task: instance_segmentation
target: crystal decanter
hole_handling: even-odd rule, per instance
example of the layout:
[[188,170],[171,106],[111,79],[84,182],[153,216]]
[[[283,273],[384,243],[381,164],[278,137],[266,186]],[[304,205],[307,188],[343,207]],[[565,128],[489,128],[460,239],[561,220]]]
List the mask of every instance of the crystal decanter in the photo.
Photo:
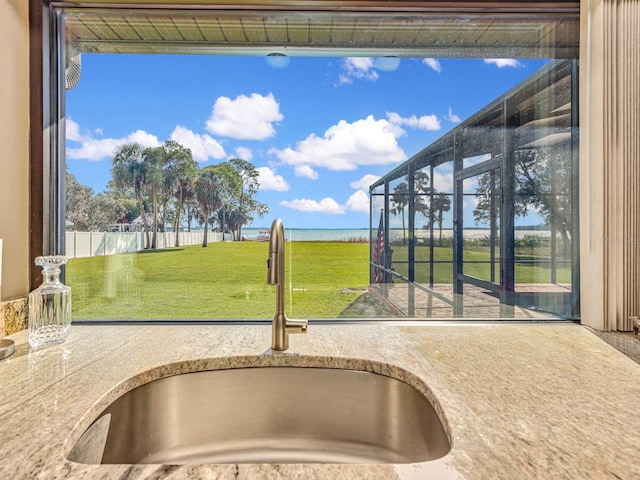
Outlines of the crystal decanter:
[[32,347],[37,347],[53,343],[61,342],[66,339],[71,321],[71,288],[60,282],[60,268],[68,259],[64,256],[40,256],[35,259],[35,264],[43,268],[43,282],[39,287],[29,294],[29,342]]

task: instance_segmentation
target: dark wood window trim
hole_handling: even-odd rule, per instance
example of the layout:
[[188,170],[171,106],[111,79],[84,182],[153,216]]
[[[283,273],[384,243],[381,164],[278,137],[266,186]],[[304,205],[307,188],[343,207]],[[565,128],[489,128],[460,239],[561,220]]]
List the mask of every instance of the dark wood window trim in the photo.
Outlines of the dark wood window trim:
[[41,281],[41,276],[32,260],[44,252],[43,238],[44,232],[44,213],[43,194],[44,190],[43,175],[43,81],[43,63],[42,59],[44,43],[43,34],[43,5],[41,1],[36,0],[29,3],[29,52],[30,58],[29,62],[30,120],[30,129],[29,156],[30,160],[29,173],[29,276],[30,291],[36,288]]

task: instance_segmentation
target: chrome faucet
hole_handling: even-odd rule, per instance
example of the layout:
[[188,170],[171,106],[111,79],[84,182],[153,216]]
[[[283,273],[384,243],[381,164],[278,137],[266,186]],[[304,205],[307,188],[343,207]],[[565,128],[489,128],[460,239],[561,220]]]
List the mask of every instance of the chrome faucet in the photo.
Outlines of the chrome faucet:
[[289,345],[289,340],[288,338],[290,333],[307,333],[308,320],[300,320],[288,319],[285,314],[285,302],[284,298],[285,288],[285,238],[282,220],[278,218],[273,221],[271,228],[269,243],[269,257],[267,261],[268,270],[267,275],[267,283],[271,285],[276,285],[276,313],[273,320],[272,327],[272,350],[277,351],[284,351],[288,349]]

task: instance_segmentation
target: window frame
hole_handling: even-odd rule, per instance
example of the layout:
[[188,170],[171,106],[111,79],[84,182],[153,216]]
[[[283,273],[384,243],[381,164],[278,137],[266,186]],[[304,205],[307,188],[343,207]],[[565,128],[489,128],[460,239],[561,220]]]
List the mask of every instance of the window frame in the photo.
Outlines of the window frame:
[[[494,15],[507,13],[515,18],[539,14],[560,13],[579,14],[579,2],[571,1],[542,2],[530,1],[493,2],[480,0],[464,2],[416,1],[362,1],[324,0],[313,3],[295,0],[278,3],[257,0],[254,4],[241,1],[236,3],[213,5],[192,5],[190,0],[180,3],[169,3],[160,5],[143,0],[137,3],[125,1],[105,2],[98,0],[87,3],[73,1],[65,2],[52,2],[43,0],[32,2],[30,10],[30,124],[30,243],[29,247],[30,259],[40,255],[65,253],[65,198],[65,107],[64,78],[65,50],[63,42],[64,35],[61,16],[65,8],[170,9],[189,9],[226,12],[250,12],[263,11],[283,13],[318,12],[340,15],[344,13],[369,12],[381,15],[392,14],[422,15],[441,13]],[[30,264],[30,289],[36,288],[41,282],[40,268]]]

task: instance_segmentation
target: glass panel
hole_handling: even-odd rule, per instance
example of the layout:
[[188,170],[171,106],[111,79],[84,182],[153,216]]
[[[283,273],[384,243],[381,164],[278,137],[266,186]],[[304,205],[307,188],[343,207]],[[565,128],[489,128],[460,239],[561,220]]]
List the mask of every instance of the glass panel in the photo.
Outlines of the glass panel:
[[408,231],[409,199],[409,186],[406,177],[403,176],[394,180],[389,183],[389,240],[391,248],[391,258],[393,270],[404,277],[408,279],[408,257],[409,253],[408,248]]
[[574,229],[573,197],[571,189],[573,172],[573,148],[571,138],[571,101],[569,77],[565,77],[552,86],[548,86],[532,97],[535,102],[519,128],[515,131],[514,140],[516,146],[515,157],[516,218],[515,263],[515,289],[522,299],[522,305],[534,305],[542,311],[558,312],[562,315],[571,315],[572,270],[572,233]]
[[473,216],[473,225],[464,224],[463,239],[463,273],[468,276],[496,284],[500,284],[499,251],[500,241],[499,237],[500,211],[501,200],[500,195],[500,169],[493,169],[465,180],[465,192],[475,190],[475,195],[465,193],[464,198],[465,206],[469,206]]
[[[289,13],[70,9],[65,16],[69,52],[82,54],[82,72],[76,85],[66,94],[68,255],[67,281],[74,289],[74,319],[271,318],[275,307],[275,288],[265,283],[268,229],[273,216],[283,217],[286,229],[286,303],[289,316],[320,318],[406,316],[413,317],[496,316],[482,306],[513,301],[466,283],[457,294],[457,265],[464,275],[500,286],[501,221],[516,224],[511,263],[515,265],[515,303],[519,306],[566,314],[556,297],[540,287],[573,291],[571,271],[574,191],[571,91],[566,69],[572,62],[552,62],[548,59],[577,57],[577,16],[529,16],[521,20],[483,16]],[[459,205],[463,232],[460,256],[454,252],[454,223]],[[377,256],[397,275],[375,279],[379,272],[370,264]],[[463,192],[454,192],[454,178],[464,168],[479,169],[462,181]],[[499,192],[513,182],[516,186],[509,204]],[[205,180],[217,184],[208,208]],[[512,168],[515,173],[503,186],[500,177]],[[136,143],[141,149],[123,152],[122,146]],[[424,90],[424,75],[429,74],[432,88]],[[128,162],[117,163],[118,153],[127,154]],[[235,130],[227,129],[234,119],[241,119]],[[466,310],[456,312],[457,296]],[[386,184],[369,189],[382,176]],[[210,244],[202,249],[204,230]],[[377,283],[380,295],[369,294]]]

